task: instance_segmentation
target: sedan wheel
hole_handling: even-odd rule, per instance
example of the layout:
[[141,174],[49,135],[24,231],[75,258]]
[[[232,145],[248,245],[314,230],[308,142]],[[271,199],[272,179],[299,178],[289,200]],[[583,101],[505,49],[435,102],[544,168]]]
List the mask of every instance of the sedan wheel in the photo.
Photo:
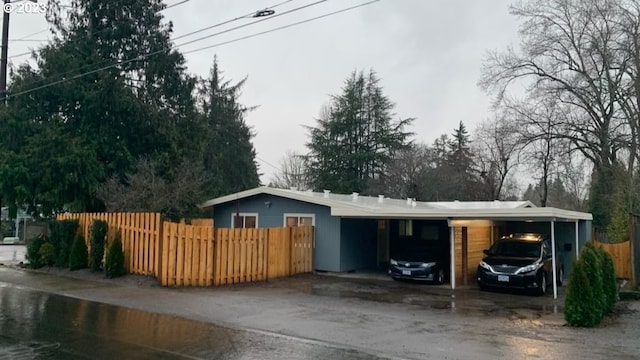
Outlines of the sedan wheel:
[[441,268],[438,272],[438,273],[436,281],[439,284],[443,284],[444,282],[444,272]]

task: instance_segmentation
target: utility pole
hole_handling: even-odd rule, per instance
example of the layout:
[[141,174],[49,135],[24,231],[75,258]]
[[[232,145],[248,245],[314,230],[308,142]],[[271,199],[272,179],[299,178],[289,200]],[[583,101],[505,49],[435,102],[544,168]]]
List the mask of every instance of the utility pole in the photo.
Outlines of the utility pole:
[[[2,100],[2,105],[6,105],[6,97],[7,73],[8,51],[8,38],[9,26],[10,12],[6,10],[3,5],[3,10],[2,34],[0,54],[0,96]],[[0,192],[0,229],[1,229],[2,217],[2,195]],[[11,0],[4,0],[2,5],[9,3]],[[0,238],[3,237],[2,231],[0,230]]]
[[[0,96],[2,100],[2,105],[6,104],[7,71],[8,55],[8,42],[9,28],[10,12],[3,6],[3,12],[2,35],[1,45],[0,62]],[[2,5],[7,4],[11,2],[11,0],[4,0]]]

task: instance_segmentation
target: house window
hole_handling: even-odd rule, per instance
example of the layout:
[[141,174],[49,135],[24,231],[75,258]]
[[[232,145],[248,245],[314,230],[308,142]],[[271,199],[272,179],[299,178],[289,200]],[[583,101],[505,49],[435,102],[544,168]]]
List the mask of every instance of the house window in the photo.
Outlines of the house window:
[[400,220],[398,221],[399,225],[399,236],[413,236],[413,231],[412,220]]
[[232,219],[231,223],[233,228],[258,228],[258,213],[232,213]]
[[305,226],[315,226],[315,214],[284,214],[284,226],[288,227]]

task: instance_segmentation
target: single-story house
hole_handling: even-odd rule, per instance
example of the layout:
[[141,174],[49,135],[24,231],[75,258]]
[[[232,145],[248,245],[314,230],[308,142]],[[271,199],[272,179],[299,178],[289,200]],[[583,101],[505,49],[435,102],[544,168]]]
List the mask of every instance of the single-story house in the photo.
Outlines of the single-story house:
[[385,269],[391,255],[409,244],[424,241],[436,241],[441,243],[448,255],[449,281],[453,289],[457,284],[470,285],[475,283],[477,265],[483,256],[482,252],[501,236],[523,232],[537,232],[550,236],[561,256],[566,274],[570,272],[573,259],[584,242],[591,239],[592,214],[549,207],[540,208],[528,201],[474,201],[420,202],[413,199],[392,199],[381,195],[377,197],[361,196],[357,193],[349,194],[336,194],[329,191],[319,192],[280,189],[263,186],[206,201],[200,207],[213,213],[215,227],[276,227],[306,225],[313,225],[315,234],[313,266],[316,271],[345,272],[367,269]]

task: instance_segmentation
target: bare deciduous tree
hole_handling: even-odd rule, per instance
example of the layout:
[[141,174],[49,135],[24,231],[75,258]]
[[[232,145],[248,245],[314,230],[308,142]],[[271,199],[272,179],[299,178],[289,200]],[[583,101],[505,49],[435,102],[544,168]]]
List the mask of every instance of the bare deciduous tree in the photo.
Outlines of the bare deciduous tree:
[[270,186],[278,188],[285,188],[283,189],[295,188],[299,190],[306,190],[310,188],[309,182],[307,176],[306,162],[304,156],[291,150],[288,150],[280,161],[279,171],[274,174],[270,182]]
[[480,173],[487,186],[489,195],[491,199],[498,200],[502,199],[503,191],[507,177],[510,173],[519,163],[519,152],[523,145],[516,129],[516,124],[510,119],[505,118],[505,114],[499,114],[495,120],[486,121],[480,124],[475,133],[474,145],[475,149],[476,163],[479,168]]

